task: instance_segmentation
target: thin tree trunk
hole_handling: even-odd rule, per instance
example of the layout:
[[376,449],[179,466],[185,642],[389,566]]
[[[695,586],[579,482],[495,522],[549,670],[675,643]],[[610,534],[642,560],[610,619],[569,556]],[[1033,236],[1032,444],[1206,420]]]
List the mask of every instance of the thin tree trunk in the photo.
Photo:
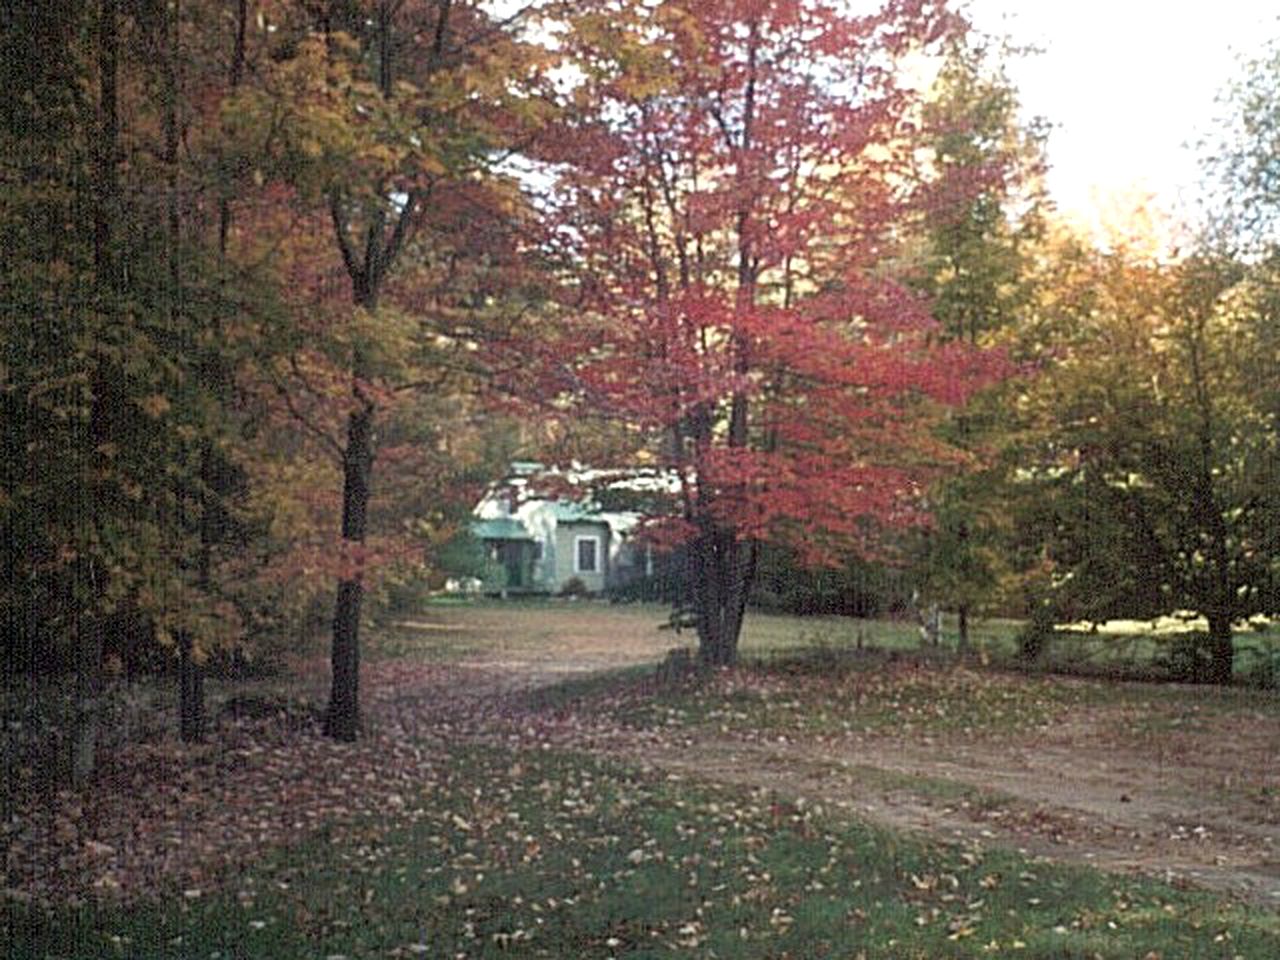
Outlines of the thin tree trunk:
[[[353,408],[348,415],[347,441],[343,451],[344,472],[342,530],[343,543],[356,555],[354,568],[339,579],[332,628],[331,662],[332,680],[330,701],[325,723],[326,735],[341,741],[355,741],[359,730],[359,634],[364,585],[358,554],[366,538],[374,451],[374,429],[377,407],[365,387],[372,373],[365,352],[358,343],[353,352],[351,371]],[[375,314],[382,284],[410,236],[425,193],[412,189],[387,232],[388,218],[384,208],[375,206],[366,226],[362,258],[352,241],[342,189],[336,187],[330,196],[330,210],[338,246],[353,286],[353,305]],[[396,5],[384,2],[379,6],[377,16],[378,85],[383,99],[392,100],[394,93],[393,35]],[[437,48],[446,41],[450,4],[442,1],[436,29]],[[382,193],[386,184],[379,184],[375,190]]]
[[705,665],[717,665],[722,644],[718,612],[720,608],[718,593],[719,578],[716,563],[713,533],[710,529],[703,529],[690,544],[689,554],[690,583],[693,594],[700,658]]
[[92,778],[97,766],[97,753],[100,734],[104,687],[102,672],[102,621],[98,618],[81,617],[82,622],[77,641],[76,701],[70,745],[69,769],[70,783],[76,789],[84,787]]
[[[119,134],[117,79],[118,65],[118,14],[116,0],[99,0],[97,31],[99,96],[97,135],[94,154],[94,264],[99,310],[105,318],[114,315],[120,285],[112,245],[112,221],[117,212],[118,181],[116,168]],[[96,557],[88,556],[80,564],[83,587],[77,598],[75,709],[69,745],[67,771],[72,787],[84,787],[95,773],[104,691],[102,664],[104,625],[96,603],[105,590],[105,573]],[[81,508],[85,525],[91,523],[99,505],[93,501],[101,482],[95,477],[105,474],[110,465],[100,461],[109,439],[108,417],[110,377],[101,358],[97,358],[92,373],[87,455],[94,460],[93,475],[85,484],[86,501]]]
[[116,168],[119,134],[117,94],[118,49],[117,0],[100,0],[98,30],[98,63],[99,87],[98,127],[94,153],[94,251],[96,280],[101,294],[114,294],[117,285],[112,250],[112,221],[118,189]]
[[[166,207],[170,329],[175,333],[183,328],[180,261],[181,221],[179,198],[179,104],[180,88],[178,70],[181,55],[179,47],[180,2],[173,0],[165,10],[163,68],[164,122],[164,158],[167,190]],[[176,632],[179,660],[178,673],[179,731],[183,742],[197,742],[203,736],[203,676],[196,649],[196,639],[188,628]],[[206,525],[203,519],[208,492],[201,493],[201,537],[203,541]],[[206,450],[202,448],[201,476],[204,478]],[[204,561],[202,545],[199,563]]]
[[[704,563],[695,576],[702,587],[699,608],[699,635],[701,660],[710,666],[727,666],[736,663],[740,635],[756,565],[757,545],[740,541],[734,530],[720,527],[708,518],[699,539],[703,542]],[[756,288],[756,266],[750,237],[751,201],[747,196],[737,213],[736,226],[738,249],[736,309],[744,313],[754,308]],[[738,166],[740,182],[745,187],[747,172],[744,166],[753,145],[753,127],[755,119],[755,77],[759,24],[752,21],[748,43],[748,78],[744,96],[742,127],[738,147],[742,160]],[[745,392],[737,389],[730,398],[727,444],[731,448],[746,448],[750,441],[750,402]],[[735,329],[729,337],[735,374],[744,378],[751,369],[751,345],[748,337]],[[706,517],[707,507],[703,504],[702,515]]]
[[[248,15],[248,0],[237,0],[236,28],[229,80],[230,89],[233,94],[239,87],[243,73],[246,55],[246,38]],[[231,223],[231,211],[230,200],[226,193],[227,187],[224,183],[222,187],[223,193],[219,200],[218,247],[221,256],[225,259]]]
[[1206,605],[1209,627],[1210,665],[1207,680],[1212,683],[1226,685],[1233,681],[1234,649],[1232,630],[1232,611],[1236,594],[1232,581],[1229,541],[1230,532],[1215,490],[1214,447],[1215,412],[1202,357],[1204,329],[1204,318],[1199,316],[1189,348],[1193,384],[1199,415],[1199,446],[1200,460],[1194,492],[1199,519],[1206,525],[1204,531],[1208,544],[1208,558],[1213,574]]
[[185,742],[196,742],[202,739],[204,731],[204,721],[203,672],[195,656],[193,638],[187,630],[178,634],[179,657],[179,693],[180,737]]
[[[197,742],[203,739],[205,727],[204,671],[196,654],[194,640],[189,632],[183,631],[177,635],[179,654],[179,729],[183,742]],[[216,508],[214,488],[214,451],[212,442],[207,435],[200,445],[200,538],[196,587],[207,597],[212,589],[213,546],[216,538],[212,519]],[[178,149],[176,103],[177,79],[172,69],[167,79],[172,85],[172,96],[166,116],[166,152],[171,171],[170,241],[172,250],[176,252],[178,239],[177,176]],[[229,80],[232,92],[238,88],[243,73],[249,0],[238,0],[234,46]],[[218,244],[219,255],[225,266],[231,221],[230,201],[225,194],[219,199]],[[216,352],[207,350],[201,364],[204,384],[207,389],[222,389],[223,378]],[[171,64],[176,62],[176,32],[171,38],[170,50]],[[220,321],[214,316],[215,335],[220,333]],[[174,292],[178,281],[175,258]],[[177,23],[176,4],[173,13],[175,28]]]

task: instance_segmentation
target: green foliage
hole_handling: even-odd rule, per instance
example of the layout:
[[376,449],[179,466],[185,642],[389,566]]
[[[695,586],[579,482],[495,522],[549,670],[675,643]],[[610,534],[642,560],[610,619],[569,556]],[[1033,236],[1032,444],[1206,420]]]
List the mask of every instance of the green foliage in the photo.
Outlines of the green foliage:
[[1248,685],[1266,690],[1280,690],[1280,644],[1273,639],[1269,641],[1255,641],[1251,643],[1238,643],[1239,650],[1244,656],[1243,680]]
[[472,578],[485,582],[492,581],[502,567],[491,559],[485,546],[467,527],[463,527],[444,543],[435,558],[441,573],[449,577],[464,579]]
[[[1096,257],[1089,270],[1094,290],[1084,306],[1066,304],[1076,322],[1061,328],[1056,366],[1023,392],[1023,409],[1031,415],[1015,460],[1019,535],[1040,546],[1037,603],[1049,603],[1057,620],[1103,620],[1124,616],[1151,617],[1182,608],[1205,614],[1215,637],[1229,639],[1230,623],[1275,609],[1276,518],[1280,509],[1274,477],[1280,465],[1273,374],[1250,376],[1268,314],[1255,277],[1238,265],[1206,257],[1171,266],[1140,262],[1119,253]],[[1221,679],[1231,676],[1228,662],[1215,655],[1211,674]],[[1177,670],[1191,669],[1196,659],[1188,648],[1177,653]]]
[[1199,631],[1175,634],[1164,642],[1164,650],[1156,657],[1156,665],[1167,670],[1171,679],[1182,682],[1195,682],[1207,675],[1212,662],[1212,648],[1211,639],[1207,633]]
[[[1046,199],[1042,182],[1047,131],[1042,121],[1024,122],[1019,116],[1018,95],[1006,73],[1007,60],[1022,53],[990,37],[969,34],[950,41],[931,99],[924,109],[924,134],[937,169],[934,196],[918,229],[921,249],[912,267],[914,285],[928,298],[942,338],[952,342],[1005,345],[1009,329],[1024,318],[1034,294],[1031,266],[1043,232]],[[931,492],[932,528],[907,541],[913,560],[912,577],[924,598],[970,614],[1004,608],[1009,603],[999,587],[1009,574],[1005,533],[1008,464],[993,454],[1017,428],[1018,418],[1007,387],[997,385],[976,397],[949,418],[942,435],[969,458],[956,475],[935,484]]]
[[[210,363],[208,331],[233,310],[214,257],[191,236],[179,230],[153,195],[166,196],[174,189],[154,160],[153,117],[139,118],[127,165],[100,153],[119,144],[103,145],[85,94],[95,52],[85,12],[59,5],[50,21],[34,29],[50,43],[37,58],[3,56],[15,88],[27,92],[10,100],[13,112],[38,111],[41,116],[13,116],[1,135],[5,181],[25,186],[7,193],[0,221],[6,253],[3,270],[5,324],[0,332],[0,413],[9,447],[2,467],[0,600],[7,642],[45,649],[97,630],[116,612],[136,611],[154,621],[159,643],[184,630],[207,650],[225,638],[217,597],[196,583],[199,544],[236,538],[231,502],[241,484],[224,442],[228,423],[217,381],[230,362]],[[125,61],[118,72],[140,82],[158,82],[159,66]],[[116,193],[103,187],[104,161],[123,179]],[[121,20],[126,44],[143,27]],[[16,5],[10,15],[21,18],[28,5]],[[4,30],[5,42],[23,34]]]
[[757,575],[750,599],[753,608],[764,612],[809,615],[840,615],[864,618],[873,618],[905,610],[909,601],[909,588],[902,573],[887,565],[852,557],[847,558],[841,566],[812,568],[801,563],[792,551],[766,544],[760,550]]
[[1039,663],[1044,658],[1055,635],[1054,624],[1054,611],[1047,602],[1040,600],[1033,609],[1032,615],[1018,635],[1017,640],[1020,656],[1028,663]]
[[1042,234],[1044,197],[1042,180],[1047,130],[1043,121],[1023,122],[1019,116],[1019,97],[1005,71],[1007,60],[1021,53],[986,37],[968,33],[949,42],[933,95],[925,106],[923,120],[926,146],[931,150],[936,171],[935,196],[921,223],[925,243],[915,283],[932,301],[932,311],[947,338],[977,343],[1011,323],[1026,308],[1030,292],[1025,277],[1033,245]]

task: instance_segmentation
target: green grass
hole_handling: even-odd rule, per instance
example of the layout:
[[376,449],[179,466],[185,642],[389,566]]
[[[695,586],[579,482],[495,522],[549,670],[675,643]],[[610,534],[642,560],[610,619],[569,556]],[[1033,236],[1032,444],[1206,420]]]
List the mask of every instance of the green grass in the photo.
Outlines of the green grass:
[[[607,697],[611,715],[635,727],[695,727],[724,734],[751,735],[765,734],[824,735],[891,730],[904,734],[1004,734],[1044,728],[1076,706],[1121,700],[1132,691],[1098,683],[1063,684],[1046,677],[1011,677],[993,672],[958,668],[947,663],[875,652],[836,652],[824,648],[816,652],[798,650],[749,665],[730,677],[718,676],[660,687],[615,675],[613,687],[578,688],[588,711],[593,693]],[[573,701],[575,690],[560,686],[558,694],[565,701]]]
[[1280,918],[1211,897],[1000,854],[919,842],[861,826],[829,811],[783,805],[761,792],[703,786],[636,772],[605,761],[552,752],[520,753],[470,747],[454,755],[443,783],[415,800],[422,810],[415,824],[388,831],[375,824],[335,831],[259,864],[224,893],[129,908],[64,910],[47,917],[13,905],[6,908],[6,958],[197,957],[669,957],[672,953],[704,957],[959,957],[999,955],[1046,957],[1272,957],[1280,955]]
[[[368,646],[371,656],[413,657],[445,662],[498,653],[527,653],[545,650],[574,636],[607,635],[620,645],[650,649],[655,661],[671,646],[697,647],[696,633],[657,629],[668,620],[669,607],[655,603],[611,604],[601,601],[569,602],[561,599],[525,598],[504,601],[444,599],[430,603],[421,611],[380,628]],[[1024,670],[1159,678],[1159,660],[1168,653],[1168,644],[1145,634],[1057,634],[1039,663],[1030,668],[1019,659],[1019,636],[1025,624],[1017,620],[993,618],[970,620],[970,648],[980,658]],[[802,617],[750,612],[745,620],[739,653],[744,662],[765,662],[816,649],[841,652],[865,648],[900,652],[921,651],[920,629],[915,622],[903,619],[867,620],[833,616]],[[1274,674],[1280,672],[1280,626],[1238,633],[1236,673],[1244,681],[1257,683],[1267,663]],[[941,620],[941,656],[955,649],[959,637],[956,616],[947,614]]]
[[[930,843],[867,827],[836,810],[802,806],[758,790],[699,784],[550,748],[523,751],[454,744],[432,780],[407,799],[409,814],[392,822],[336,823],[299,846],[267,853],[225,889],[126,907],[61,908],[50,914],[0,900],[0,955],[11,958],[474,957],[814,957],[921,958],[1008,955],[1031,957],[1280,957],[1280,914],[1154,883],[1024,860],[1015,855]],[[429,608],[411,625],[371,639],[374,656],[451,662],[470,657],[538,656],[544,649],[602,651],[628,646],[632,660],[531,693],[525,706],[538,712],[605,702],[611,714],[645,726],[696,727],[705,732],[824,734],[890,728],[897,732],[999,734],[1042,726],[1073,707],[1100,704],[1123,706],[1160,736],[1164,724],[1199,724],[1205,716],[1276,705],[1255,691],[1205,691],[1187,705],[1184,690],[1154,686],[1055,682],[924,662],[883,648],[917,648],[913,626],[775,617],[750,617],[743,653],[757,665],[711,683],[653,687],[652,665],[634,659],[692,639],[655,631],[662,607],[518,603]],[[883,787],[980,804],[1001,799],[969,785],[863,769]]]
[[[567,601],[560,599],[521,598],[503,601],[488,600],[433,602],[416,615],[400,618],[379,629],[369,649],[378,656],[436,656],[446,660],[473,653],[537,649],[603,623],[619,641],[639,641],[663,649],[681,645],[697,647],[696,634],[689,629],[678,633],[658,628],[668,622],[670,607],[656,603],[611,604],[601,601]],[[919,648],[919,629],[913,622],[890,620],[865,620],[833,616],[804,617],[752,612],[746,617],[740,647],[743,658],[767,657],[821,644],[841,648],[863,646],[900,650]],[[1011,643],[1017,628],[1012,621],[991,621],[975,626],[975,638],[1004,638]]]

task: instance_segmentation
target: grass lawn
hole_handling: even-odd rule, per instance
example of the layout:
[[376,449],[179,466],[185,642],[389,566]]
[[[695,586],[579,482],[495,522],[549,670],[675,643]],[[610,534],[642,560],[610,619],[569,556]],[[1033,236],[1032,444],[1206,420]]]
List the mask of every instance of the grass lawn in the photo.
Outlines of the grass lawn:
[[[548,651],[592,637],[608,646],[631,646],[659,653],[674,645],[697,646],[693,631],[676,632],[655,629],[668,620],[669,607],[653,603],[609,605],[600,602],[524,599],[505,601],[445,601],[432,604],[422,614],[380,630],[376,649],[388,655],[402,654],[460,658],[478,653]],[[903,619],[868,620],[835,616],[800,617],[752,612],[746,617],[739,651],[745,661],[785,658],[798,650],[875,648],[892,651],[920,651],[921,637],[917,623]],[[1120,623],[1097,633],[1060,633],[1051,642],[1039,667],[1047,671],[1145,674],[1160,657],[1168,655],[1168,644],[1153,636],[1144,624],[1135,623],[1132,633],[1116,629]],[[970,624],[970,644],[979,656],[997,662],[1017,660],[1022,621],[999,618],[973,619]],[[1251,680],[1263,662],[1280,663],[1280,623],[1265,629],[1242,629],[1237,635],[1237,676]],[[959,633],[955,615],[945,614],[940,622],[943,648],[954,648]]]
[[698,785],[571,752],[461,747],[450,756],[438,783],[412,799],[401,821],[346,824],[264,859],[223,892],[122,909],[64,910],[49,916],[9,907],[7,958],[196,957],[666,957],[958,957],[1003,955],[1032,957],[1274,957],[1280,955],[1280,916],[1211,897],[1080,869],[1032,863],[1010,854],[933,844],[867,828],[831,811],[784,802],[758,790]]

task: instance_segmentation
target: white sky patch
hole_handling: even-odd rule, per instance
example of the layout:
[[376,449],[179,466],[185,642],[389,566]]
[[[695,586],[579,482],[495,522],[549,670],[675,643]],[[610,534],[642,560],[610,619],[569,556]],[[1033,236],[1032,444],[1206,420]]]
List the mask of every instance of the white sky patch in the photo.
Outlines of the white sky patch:
[[973,20],[984,31],[1009,34],[1015,43],[1035,45],[1044,51],[1010,65],[1010,74],[1020,91],[1026,116],[1042,115],[1055,125],[1049,144],[1049,188],[1063,212],[1093,224],[1108,206],[1149,193],[1168,211],[1189,209],[1198,194],[1199,169],[1194,144],[1212,131],[1214,118],[1221,113],[1215,98],[1239,72],[1238,57],[1259,53],[1265,40],[1280,35],[1276,4],[1259,0],[1215,0],[1211,4],[1186,0],[1075,0],[1065,3],[1042,0],[973,0],[967,5]]

